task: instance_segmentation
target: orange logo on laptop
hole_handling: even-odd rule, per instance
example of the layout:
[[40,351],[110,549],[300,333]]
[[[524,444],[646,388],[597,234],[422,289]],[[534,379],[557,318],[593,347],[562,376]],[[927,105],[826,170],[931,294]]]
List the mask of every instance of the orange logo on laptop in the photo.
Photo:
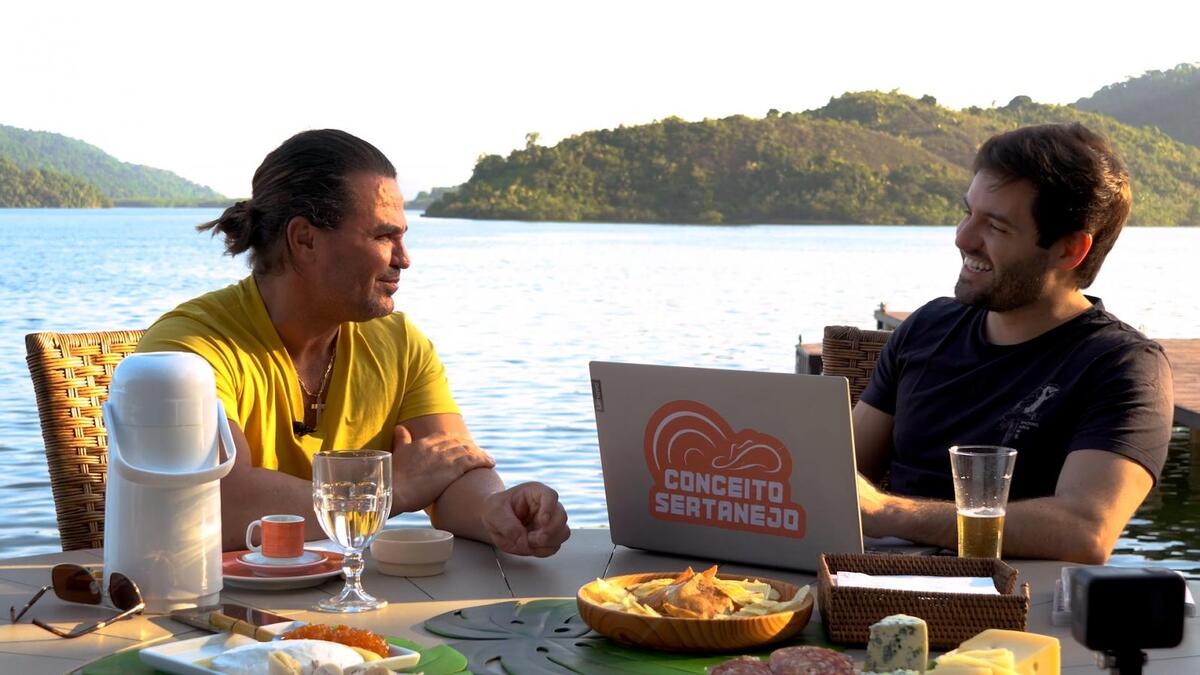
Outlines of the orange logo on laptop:
[[751,429],[735,431],[716,411],[696,401],[678,400],[662,405],[651,417],[645,430],[644,453],[655,482],[650,493],[650,513],[656,518],[802,539],[805,532],[805,514],[801,505],[792,502],[790,497],[791,455],[778,439]]

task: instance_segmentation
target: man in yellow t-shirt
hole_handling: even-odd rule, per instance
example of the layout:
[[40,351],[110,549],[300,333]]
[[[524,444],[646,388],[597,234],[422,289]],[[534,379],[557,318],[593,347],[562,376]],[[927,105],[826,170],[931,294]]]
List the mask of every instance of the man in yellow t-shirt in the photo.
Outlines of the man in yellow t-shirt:
[[305,397],[292,362],[270,320],[253,275],[239,283],[184,303],[157,320],[140,343],[139,351],[188,351],[200,355],[213,366],[219,395],[231,420],[239,425],[250,446],[252,465],[311,480],[311,457],[316,451],[352,448],[391,450],[393,428],[402,421],[433,414],[455,414],[459,411],[450,394],[443,368],[427,338],[400,312],[363,323],[349,322],[340,327],[324,398],[320,424],[305,430]]
[[[451,396],[443,367],[430,341],[402,314],[394,311],[393,294],[410,262],[404,239],[408,227],[394,167],[376,147],[343,131],[321,130],[297,134],[267,156],[254,175],[251,199],[228,208],[218,219],[199,227],[224,235],[229,255],[249,252],[252,274],[241,282],[184,303],[152,325],[138,346],[139,351],[188,351],[203,357],[213,368],[239,451],[234,470],[221,482],[224,548],[241,548],[247,523],[267,513],[310,513],[312,457],[316,451],[355,448],[390,450],[393,455],[393,513],[427,509],[434,525],[519,555],[551,556],[569,536],[567,517],[555,491],[536,481],[505,489],[491,458],[474,443]],[[310,539],[323,536],[312,517],[306,522]]]

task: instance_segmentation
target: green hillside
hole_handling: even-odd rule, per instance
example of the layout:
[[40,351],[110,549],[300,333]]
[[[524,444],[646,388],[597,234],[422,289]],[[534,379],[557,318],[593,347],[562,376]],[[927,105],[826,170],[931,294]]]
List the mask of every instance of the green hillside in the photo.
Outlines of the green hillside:
[[1156,129],[1132,127],[1108,116],[1084,111],[1068,106],[1038,104],[1023,96],[1015,98],[1006,106],[991,109],[971,108],[955,112],[942,108],[928,98],[920,100],[893,93],[866,92],[846,95],[809,114],[847,120],[886,133],[917,142],[930,151],[951,159],[967,170],[979,143],[994,134],[1026,125],[1078,121],[1108,137],[1129,168],[1135,204],[1129,223],[1136,225],[1200,225],[1200,148],[1176,141]]
[[0,156],[0,207],[15,208],[60,207],[94,207],[108,206],[112,203],[92,185],[77,178],[48,170],[36,169],[24,170]]
[[0,156],[23,170],[40,169],[73,176],[95,186],[101,194],[117,204],[171,205],[178,203],[218,202],[224,199],[222,195],[207,187],[190,182],[169,171],[119,161],[98,148],[87,143],[54,133],[30,131],[0,124]]
[[1165,71],[1150,71],[1139,77],[1104,87],[1091,96],[1077,101],[1074,106],[1084,110],[1106,114],[1124,123],[1136,126],[1155,126],[1173,138],[1200,147],[1200,64],[1182,64],[1173,69]]
[[479,159],[471,178],[456,194],[444,196],[425,211],[430,216],[532,220],[723,223],[847,223],[947,224],[959,221],[961,197],[970,180],[969,165],[978,145],[990,135],[1026,124],[1078,120],[1108,135],[1131,168],[1136,196],[1131,223],[1169,225],[1200,223],[1200,149],[1177,142],[1156,130],[1131,127],[1107,117],[1064,106],[1039,105],[1022,96],[1003,108],[954,111],[941,107],[930,97],[918,99],[896,93],[860,92],[838,97],[822,108],[804,113],[769,113],[765,118],[734,117],[690,123],[674,117],[650,124],[582,133],[551,147],[538,146],[532,134],[526,147],[503,157],[492,155]]

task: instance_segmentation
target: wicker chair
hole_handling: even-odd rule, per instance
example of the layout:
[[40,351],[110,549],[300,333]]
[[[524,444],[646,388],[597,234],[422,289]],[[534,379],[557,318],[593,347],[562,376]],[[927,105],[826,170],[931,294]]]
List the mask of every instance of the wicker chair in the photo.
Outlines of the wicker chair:
[[63,551],[103,547],[107,446],[107,437],[100,408],[107,398],[114,368],[125,356],[134,351],[144,330],[65,334],[46,332],[26,335],[27,362],[34,385]]
[[848,378],[852,406],[858,401],[867,384],[884,345],[892,334],[892,331],[865,330],[849,326],[835,326],[825,326],[821,354],[823,375],[836,375]]

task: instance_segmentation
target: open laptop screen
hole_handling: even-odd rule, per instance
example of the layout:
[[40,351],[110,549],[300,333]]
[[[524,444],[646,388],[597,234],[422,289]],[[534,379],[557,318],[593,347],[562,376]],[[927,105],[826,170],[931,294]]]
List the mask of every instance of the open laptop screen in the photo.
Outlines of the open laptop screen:
[[637,548],[793,569],[815,570],[820,552],[862,552],[848,388],[845,378],[601,362],[590,363],[599,444],[613,543]]

